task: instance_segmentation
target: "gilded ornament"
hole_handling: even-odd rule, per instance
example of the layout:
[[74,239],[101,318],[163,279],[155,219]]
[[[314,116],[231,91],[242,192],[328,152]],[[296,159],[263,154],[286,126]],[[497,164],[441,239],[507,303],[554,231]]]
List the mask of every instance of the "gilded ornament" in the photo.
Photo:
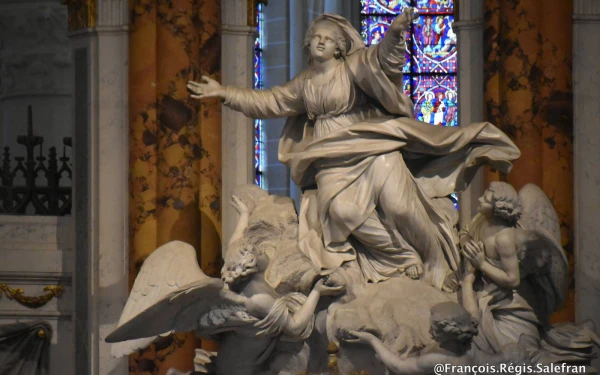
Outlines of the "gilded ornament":
[[28,296],[24,295],[24,289],[20,288],[12,288],[7,284],[0,284],[0,297],[3,293],[11,300],[15,300],[20,304],[32,309],[42,307],[55,297],[57,298],[61,297],[64,291],[64,286],[60,285],[51,285],[47,286],[43,289],[46,293],[40,296]]

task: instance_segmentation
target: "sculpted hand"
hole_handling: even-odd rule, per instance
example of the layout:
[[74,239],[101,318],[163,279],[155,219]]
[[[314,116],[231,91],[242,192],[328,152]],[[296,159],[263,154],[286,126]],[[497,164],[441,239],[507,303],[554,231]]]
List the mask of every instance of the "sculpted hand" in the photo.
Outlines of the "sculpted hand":
[[249,213],[249,210],[247,206],[235,195],[232,196],[232,201],[231,203],[232,205],[240,215]]
[[192,93],[190,96],[195,99],[199,99],[211,97],[225,97],[225,90],[220,83],[206,76],[202,76],[201,82],[188,81],[187,87]]
[[450,271],[446,276],[441,290],[452,293],[457,291],[459,287],[460,283],[458,272],[459,271]]
[[418,15],[412,7],[406,7],[403,11],[403,13],[397,16],[391,24],[390,29],[391,29],[397,32],[404,31],[408,29],[410,25]]
[[345,290],[344,286],[332,287],[328,286],[324,284],[325,280],[326,279],[322,278],[315,284],[313,290],[317,292],[322,296],[333,296],[338,295],[344,292]]
[[351,343],[356,343],[371,344],[372,341],[378,340],[377,337],[372,334],[368,332],[350,330],[346,332],[353,337],[347,337],[343,339],[345,341]]
[[464,255],[466,259],[470,261],[474,268],[479,270],[485,261],[484,244],[481,242],[476,243],[475,241],[471,240],[466,243],[462,250],[462,254]]

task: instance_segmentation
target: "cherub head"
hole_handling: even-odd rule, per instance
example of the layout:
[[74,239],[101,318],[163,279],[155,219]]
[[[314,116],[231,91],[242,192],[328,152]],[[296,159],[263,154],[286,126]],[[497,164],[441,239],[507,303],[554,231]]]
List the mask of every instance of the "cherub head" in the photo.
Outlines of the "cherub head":
[[489,188],[479,200],[479,212],[485,216],[494,216],[499,217],[507,221],[513,226],[517,224],[521,214],[521,207],[518,195],[515,189],[509,184],[502,182],[492,182]]
[[241,239],[233,245],[226,254],[225,263],[221,271],[221,279],[231,287],[233,287],[247,280],[256,273],[265,271],[269,263],[269,259],[267,255],[259,251],[257,247]]
[[308,54],[308,64],[311,65],[313,61],[326,61],[334,58],[339,59],[346,56],[347,48],[347,41],[341,28],[334,23],[326,19],[323,19],[316,22],[310,27],[305,36],[303,44],[303,48]]
[[469,343],[478,331],[478,323],[476,319],[468,313],[462,305],[454,302],[444,302],[436,305],[431,308],[430,327],[430,332],[434,340],[441,343],[451,341],[465,344]]

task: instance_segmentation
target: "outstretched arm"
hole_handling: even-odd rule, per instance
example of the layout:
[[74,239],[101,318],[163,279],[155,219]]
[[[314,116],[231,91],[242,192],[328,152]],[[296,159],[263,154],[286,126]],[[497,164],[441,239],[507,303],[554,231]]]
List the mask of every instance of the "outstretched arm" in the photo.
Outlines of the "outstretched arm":
[[345,287],[331,287],[324,285],[324,280],[322,277],[315,285],[308,297],[306,301],[299,310],[288,319],[285,325],[284,330],[285,333],[291,336],[300,336],[310,322],[313,316],[318,302],[321,296],[326,295],[334,295],[342,293]]
[[406,31],[415,17],[414,8],[407,7],[401,15],[397,16],[388,30],[385,35],[379,46],[378,56],[382,69],[387,76],[401,76],[405,62],[406,42],[405,37]]
[[351,342],[360,342],[370,345],[374,350],[379,358],[387,369],[397,374],[403,374],[412,375],[433,373],[436,365],[443,364],[453,364],[458,358],[436,353],[427,354],[417,357],[402,358],[388,348],[375,336],[367,332],[350,331],[349,333],[356,337],[356,339],[345,340]]
[[303,77],[303,72],[299,76],[282,86],[275,86],[268,90],[256,90],[240,88],[236,88],[231,86],[221,86],[218,82],[203,75],[201,82],[189,81],[187,86],[191,93],[191,98],[200,99],[211,97],[218,97],[224,100],[224,104],[234,110],[241,112],[247,116],[253,118],[266,118],[283,117],[295,115],[305,112],[304,102],[302,97]]

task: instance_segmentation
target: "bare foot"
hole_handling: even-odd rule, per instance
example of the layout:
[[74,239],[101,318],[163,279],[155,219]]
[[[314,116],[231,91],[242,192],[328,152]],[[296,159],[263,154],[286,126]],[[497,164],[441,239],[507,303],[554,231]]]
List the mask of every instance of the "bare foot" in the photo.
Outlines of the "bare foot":
[[405,270],[406,275],[412,279],[416,279],[415,280],[419,279],[423,272],[423,266],[419,264],[411,266]]

